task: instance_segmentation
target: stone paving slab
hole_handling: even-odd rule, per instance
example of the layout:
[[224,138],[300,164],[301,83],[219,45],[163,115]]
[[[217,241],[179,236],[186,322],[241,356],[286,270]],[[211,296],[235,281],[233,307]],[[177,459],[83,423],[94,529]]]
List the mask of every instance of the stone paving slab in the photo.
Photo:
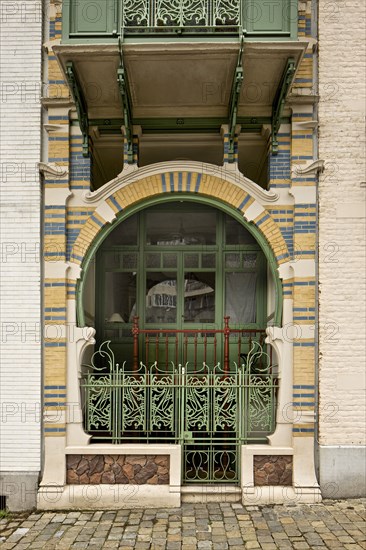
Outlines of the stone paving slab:
[[339,501],[327,500],[315,505],[295,504],[287,505],[245,506],[235,503],[184,504],[178,509],[154,509],[86,512],[50,512],[12,513],[0,520],[0,546],[2,550],[33,550],[37,549],[52,550],[85,549],[188,550],[279,550],[293,549],[366,550],[366,521],[365,514],[366,498]]

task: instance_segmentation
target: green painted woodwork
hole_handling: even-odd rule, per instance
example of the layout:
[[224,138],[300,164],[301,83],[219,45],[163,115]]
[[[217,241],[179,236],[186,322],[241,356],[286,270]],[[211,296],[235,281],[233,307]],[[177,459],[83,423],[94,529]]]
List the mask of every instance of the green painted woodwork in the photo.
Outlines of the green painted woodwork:
[[[132,357],[131,340],[128,335],[128,328],[132,329],[132,320],[134,315],[138,316],[143,327],[153,329],[187,330],[198,326],[207,329],[219,327],[227,313],[225,309],[225,296],[229,292],[226,277],[233,273],[253,275],[256,279],[256,307],[255,320],[247,324],[231,319],[231,328],[264,329],[266,322],[266,261],[259,245],[253,240],[253,244],[225,244],[225,215],[219,211],[202,206],[177,203],[170,204],[168,209],[162,204],[137,214],[136,240],[134,245],[112,245],[106,240],[101,246],[96,258],[96,317],[97,343],[111,338],[114,351],[129,363]],[[202,218],[206,213],[211,219],[216,244],[149,244],[147,221],[149,215],[155,215],[156,221],[170,215],[179,233],[179,219],[183,219],[185,214],[190,215],[195,206],[194,216]],[[180,333],[177,340],[173,337],[161,343],[161,354],[170,356],[177,362],[183,362],[184,336]],[[108,310],[111,298],[108,294],[115,292],[114,287],[127,297],[122,303]],[[152,344],[144,360],[149,364],[155,360],[156,349]],[[124,324],[107,322],[115,311],[122,315]],[[147,308],[146,303],[151,292],[155,293],[148,299],[168,300],[167,304],[154,303],[153,307]],[[222,336],[217,341],[217,360],[222,363]],[[202,345],[196,348],[198,362],[203,361],[206,351]],[[208,338],[208,358],[213,356],[213,337]],[[146,340],[141,336],[140,349],[146,349]],[[157,288],[164,289],[174,294],[166,294]],[[200,300],[203,310],[196,309]],[[192,348],[192,336],[187,343]],[[198,285],[198,290],[188,291]],[[239,259],[236,264],[235,257]]]
[[247,443],[263,443],[275,427],[276,398],[278,381],[275,367],[271,363],[269,357],[258,343],[254,343],[242,364],[231,363],[229,371],[224,371],[220,365],[203,365],[193,373],[186,366],[171,364],[169,369],[162,368],[158,363],[148,367],[141,363],[138,368],[130,370],[119,356],[114,354],[109,342],[104,342],[93,356],[89,366],[84,366],[81,387],[83,396],[85,429],[92,437],[92,442],[133,443],[167,443],[182,445],[183,462],[182,483],[238,483],[240,479],[240,446]]
[[159,197],[155,197],[145,200],[121,213],[113,224],[108,224],[102,229],[93,242],[86,254],[82,266],[81,278],[78,280],[76,293],[77,303],[77,314],[78,326],[86,326],[84,307],[83,303],[84,299],[85,279],[90,265],[102,243],[115,228],[136,213],[142,211],[152,205],[163,204],[179,201],[186,202],[193,202],[214,207],[224,212],[242,224],[256,240],[268,263],[273,279],[275,287],[275,311],[273,322],[274,326],[280,326],[282,317],[282,287],[281,282],[278,276],[276,261],[271,248],[257,227],[244,219],[241,213],[233,209],[229,206],[215,199],[202,196],[185,193],[180,193],[179,197],[175,194],[165,194]]
[[89,33],[92,28],[93,33],[106,35],[104,34],[112,33],[117,27],[118,22],[117,17],[118,7],[118,3],[113,0],[101,0],[97,1],[83,0],[78,0],[71,3],[71,33]]
[[178,40],[180,35],[196,37],[201,41],[207,37],[216,41],[219,36],[244,34],[246,37],[282,39],[287,38],[295,39],[297,31],[297,3],[292,0],[212,0],[137,0],[69,0],[63,4],[63,41],[114,41],[119,35],[126,40],[130,38],[148,39],[161,37],[165,39],[170,36]]
[[298,19],[297,3],[292,0],[254,0],[247,2],[243,2],[243,25],[245,34],[258,36],[265,35],[287,35],[296,38]]

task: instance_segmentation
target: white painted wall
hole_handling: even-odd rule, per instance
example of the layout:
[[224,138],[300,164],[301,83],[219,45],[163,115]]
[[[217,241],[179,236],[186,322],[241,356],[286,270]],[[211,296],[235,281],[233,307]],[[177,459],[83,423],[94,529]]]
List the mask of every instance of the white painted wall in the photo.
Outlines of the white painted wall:
[[40,234],[41,198],[40,179],[37,164],[40,160],[41,136],[41,103],[42,5],[40,0],[3,0],[0,6],[0,41],[1,50],[0,63],[2,83],[0,89],[1,133],[0,196],[0,237],[1,241],[0,282],[0,398],[1,402],[0,435],[0,475],[9,472],[22,472],[37,473],[40,469],[41,342],[40,325],[41,291]]
[[[320,176],[319,189],[320,220],[319,225],[319,253],[320,363],[319,367],[320,411],[319,439],[321,447],[320,466],[322,479],[328,482],[339,478],[337,482],[344,485],[343,494],[352,483],[352,476],[358,479],[358,491],[362,485],[362,476],[366,476],[364,463],[360,458],[361,446],[366,444],[365,345],[366,324],[365,281],[365,217],[366,213],[365,200],[365,134],[364,130],[365,100],[365,4],[364,0],[349,2],[334,2],[330,5],[327,0],[319,0],[319,158],[325,159],[325,172]],[[346,455],[341,453],[340,447],[348,446]],[[352,465],[352,447],[356,448]],[[349,472],[343,471],[342,462]]]

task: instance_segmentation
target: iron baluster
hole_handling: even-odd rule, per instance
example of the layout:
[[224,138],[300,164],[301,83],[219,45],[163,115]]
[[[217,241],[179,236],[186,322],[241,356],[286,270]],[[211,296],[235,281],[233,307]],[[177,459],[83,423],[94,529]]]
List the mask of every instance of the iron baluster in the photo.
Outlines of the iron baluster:
[[[198,336],[199,335],[195,334],[194,339],[194,372],[196,373],[198,365],[197,366],[198,346]],[[188,356],[187,359],[188,361]]]
[[[179,345],[178,336],[176,333],[175,338],[175,364],[179,363],[178,362],[179,350]],[[167,354],[166,361],[168,361],[168,353]],[[168,352],[168,346],[166,350]],[[167,337],[168,339],[168,334]]]
[[229,372],[229,338],[230,332],[229,323],[230,317],[226,316],[225,318],[224,316],[224,368],[225,372]]
[[139,344],[138,340],[139,338],[139,327],[138,320],[139,322],[139,317],[135,316],[133,319],[132,336],[133,334],[133,365],[135,370],[137,371],[138,367]]
[[185,364],[188,359],[188,335],[186,334],[184,334],[183,345],[183,364]]

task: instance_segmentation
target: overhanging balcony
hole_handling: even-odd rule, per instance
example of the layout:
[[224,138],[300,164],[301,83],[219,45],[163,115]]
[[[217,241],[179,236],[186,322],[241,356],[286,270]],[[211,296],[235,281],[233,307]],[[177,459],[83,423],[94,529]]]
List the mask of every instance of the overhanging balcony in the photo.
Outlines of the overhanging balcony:
[[[159,162],[149,154],[147,134],[176,135],[220,136],[221,125],[228,125],[231,138],[230,147],[232,152],[235,128],[262,138],[266,144],[268,127],[272,128],[272,145],[276,146],[276,136],[280,125],[290,114],[283,109],[285,98],[308,43],[297,39],[298,8],[296,0],[63,0],[63,37],[60,45],[54,45],[53,49],[74,97],[83,136],[84,154],[89,155],[89,141],[96,153],[100,143],[100,165],[113,165],[106,151],[114,151],[114,157],[122,159],[122,125],[127,132],[128,147],[131,152],[133,127],[140,127],[142,132],[140,142],[141,162]],[[101,179],[106,182],[120,172],[119,165]],[[178,152],[172,158],[183,156],[197,158],[197,149],[194,154]],[[181,136],[175,143],[177,149],[180,143]],[[218,155],[217,163],[222,163],[222,157]]]
[[197,37],[201,40],[211,40],[239,34],[257,40],[294,40],[297,36],[297,27],[298,9],[296,0],[67,0],[63,4],[63,42],[114,42],[119,36],[125,40],[158,39],[162,37],[170,40],[185,36]]

